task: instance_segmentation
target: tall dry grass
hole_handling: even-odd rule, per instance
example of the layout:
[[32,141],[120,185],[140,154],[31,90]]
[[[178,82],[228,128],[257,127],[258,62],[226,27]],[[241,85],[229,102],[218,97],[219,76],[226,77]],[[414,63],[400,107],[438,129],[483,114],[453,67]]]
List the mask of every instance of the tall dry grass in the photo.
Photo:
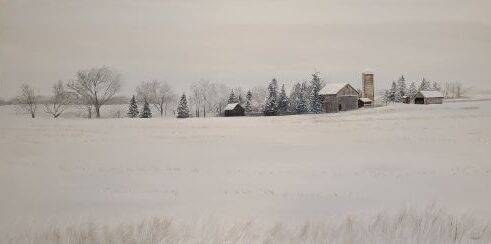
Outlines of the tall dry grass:
[[455,216],[436,208],[429,208],[421,211],[405,209],[396,214],[381,213],[371,218],[346,217],[342,222],[333,223],[329,221],[300,223],[295,225],[278,224],[267,226],[262,225],[253,221],[238,222],[230,225],[213,221],[200,221],[193,223],[180,224],[165,218],[155,218],[134,224],[122,224],[115,226],[108,226],[92,224],[76,225],[65,227],[51,226],[39,232],[28,232],[5,235],[0,239],[1,243],[112,243],[116,244],[145,243],[378,243],[425,243],[429,244],[466,243],[491,243],[491,230],[487,223],[468,216]]

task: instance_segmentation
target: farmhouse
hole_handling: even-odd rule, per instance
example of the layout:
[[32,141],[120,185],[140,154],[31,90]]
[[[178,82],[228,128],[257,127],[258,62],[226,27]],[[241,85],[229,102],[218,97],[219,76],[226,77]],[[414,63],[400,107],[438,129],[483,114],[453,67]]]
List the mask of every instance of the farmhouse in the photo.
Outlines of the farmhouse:
[[414,103],[417,104],[441,104],[443,103],[443,99],[444,97],[441,92],[437,91],[421,91],[416,94]]
[[358,104],[359,94],[350,84],[346,83],[331,83],[333,84],[328,84],[321,90],[319,94],[323,99],[323,105],[325,113],[330,113],[342,111],[346,111],[353,110],[358,108]]
[[358,102],[358,106],[359,108],[364,107],[368,107],[373,105],[373,101],[371,99],[367,98],[359,98]]
[[245,115],[245,111],[243,107],[238,103],[233,103],[231,104],[227,104],[227,105],[224,110],[225,112],[225,117],[242,116],[243,116]]

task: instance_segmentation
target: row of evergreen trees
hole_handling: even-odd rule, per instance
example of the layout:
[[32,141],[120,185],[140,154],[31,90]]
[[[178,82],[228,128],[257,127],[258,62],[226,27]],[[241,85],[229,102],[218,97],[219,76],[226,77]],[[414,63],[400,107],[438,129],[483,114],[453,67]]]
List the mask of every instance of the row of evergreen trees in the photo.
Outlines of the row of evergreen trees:
[[429,90],[436,90],[441,91],[441,86],[436,82],[431,83],[427,79],[423,78],[418,87],[415,82],[411,82],[411,83],[408,87],[404,76],[401,76],[398,80],[393,82],[391,88],[384,91],[383,98],[384,103],[400,103],[404,102],[406,96],[410,102],[413,102],[417,93],[420,91]]
[[148,102],[145,99],[143,108],[141,112],[138,109],[137,101],[136,100],[134,95],[133,95],[130,101],[129,107],[127,115],[131,118],[139,118],[137,117],[144,118],[150,118],[152,117],[152,113]]
[[[267,91],[267,95],[263,111],[264,114],[269,116],[287,112],[292,112],[301,114],[304,113],[322,113],[322,99],[319,93],[323,85],[319,73],[312,74],[312,80],[308,82],[299,83],[301,82],[296,82],[289,97],[287,94],[283,83],[280,89],[279,88],[278,82],[275,78],[268,84]],[[243,105],[246,112],[252,112],[252,99],[253,95],[250,90],[247,92],[245,102],[240,93],[237,97],[232,89],[227,103],[238,103]]]
[[301,83],[299,82],[295,84],[289,97],[287,96],[284,84],[282,86],[280,91],[278,93],[278,83],[276,79],[273,79],[268,86],[268,94],[264,110],[264,115],[276,115],[279,113],[283,113],[288,111],[300,114],[311,112],[312,113],[322,113],[322,99],[319,93],[322,87],[322,83],[318,73],[314,73],[309,85],[307,82]]

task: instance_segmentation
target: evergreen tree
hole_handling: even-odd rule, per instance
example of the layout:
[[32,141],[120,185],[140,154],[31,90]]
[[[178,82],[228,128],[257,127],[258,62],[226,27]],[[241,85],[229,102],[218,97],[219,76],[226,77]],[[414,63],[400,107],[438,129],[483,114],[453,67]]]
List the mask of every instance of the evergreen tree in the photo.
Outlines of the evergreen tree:
[[274,79],[269,83],[268,88],[268,96],[266,101],[264,113],[267,115],[276,115],[278,111],[278,85],[276,79]]
[[413,102],[418,91],[414,82],[412,82],[409,88],[407,93],[409,94],[407,94],[409,97],[411,102]]
[[237,99],[239,104],[241,104],[241,106],[244,102],[241,94],[239,94],[238,99]]
[[233,90],[232,89],[228,100],[228,102],[229,104],[234,103],[238,103],[239,101],[239,100],[236,96]]
[[403,97],[406,96],[407,92],[406,90],[407,90],[404,76],[401,76],[398,81],[396,85],[396,91],[394,99],[396,103],[397,101],[398,103],[403,102]]
[[439,83],[438,82],[434,82],[433,85],[432,89],[436,91],[441,91],[441,87]]
[[310,111],[314,113],[321,113],[322,111],[322,99],[320,95],[319,94],[321,86],[321,83],[320,78],[318,73],[316,73],[312,74],[313,78],[311,82],[311,90],[309,100],[310,107]]
[[181,96],[177,110],[177,118],[188,118],[189,116],[189,109],[185,93]]
[[293,86],[293,87],[290,93],[289,100],[289,110],[292,111],[297,111],[297,104],[299,100],[299,96],[302,91],[301,84],[302,83],[296,82]]
[[245,111],[247,112],[251,112],[252,110],[252,92],[249,90],[247,93],[246,98]]
[[386,89],[383,94],[383,95],[382,99],[385,104],[387,104],[391,101],[390,98],[391,100],[390,95],[390,90]]
[[288,97],[287,97],[284,84],[283,84],[280,92],[279,99],[279,111],[284,112],[286,112],[288,109]]
[[391,89],[389,90],[388,99],[389,102],[396,102],[397,87],[396,82],[393,82],[392,85]]
[[431,86],[430,88],[430,82],[428,81],[424,78],[423,78],[420,85],[419,91],[430,90]]
[[138,110],[138,106],[134,95],[133,95],[130,101],[129,107],[128,111],[127,116],[131,118],[135,118],[138,117],[139,112]]
[[151,118],[152,116],[152,114],[150,108],[149,103],[145,100],[143,109],[142,110],[140,117],[143,118]]
[[306,88],[305,84],[302,84],[300,88],[300,91],[297,97],[296,98],[296,111],[298,114],[302,114],[308,112],[308,108],[306,99],[305,98],[304,92],[306,89]]

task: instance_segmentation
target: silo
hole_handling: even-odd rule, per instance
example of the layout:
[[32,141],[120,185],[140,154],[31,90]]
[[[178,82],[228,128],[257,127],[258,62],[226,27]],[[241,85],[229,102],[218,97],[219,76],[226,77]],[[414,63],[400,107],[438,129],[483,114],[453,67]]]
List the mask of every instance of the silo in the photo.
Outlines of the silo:
[[367,98],[368,98],[374,102],[375,102],[374,97],[374,76],[373,72],[369,71],[366,71],[362,73],[362,87],[363,85],[362,92],[362,97]]

